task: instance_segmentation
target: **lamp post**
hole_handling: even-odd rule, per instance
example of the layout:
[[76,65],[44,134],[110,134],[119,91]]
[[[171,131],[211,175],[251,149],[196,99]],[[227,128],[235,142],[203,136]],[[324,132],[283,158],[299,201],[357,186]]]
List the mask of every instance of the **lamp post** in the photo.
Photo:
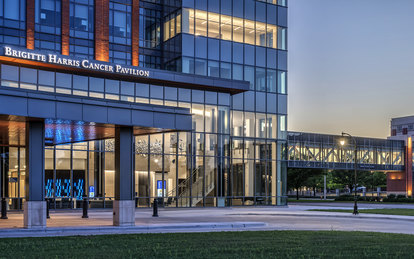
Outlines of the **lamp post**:
[[[358,210],[357,199],[357,142],[355,138],[351,135],[347,133],[343,132],[342,133],[342,137],[346,136],[352,139],[354,143],[354,149],[355,154],[354,161],[354,178],[355,176],[354,183],[355,192],[354,197],[354,206],[353,213],[354,215],[358,215],[359,214]],[[343,138],[340,142],[340,143],[343,147],[345,145],[345,141]]]

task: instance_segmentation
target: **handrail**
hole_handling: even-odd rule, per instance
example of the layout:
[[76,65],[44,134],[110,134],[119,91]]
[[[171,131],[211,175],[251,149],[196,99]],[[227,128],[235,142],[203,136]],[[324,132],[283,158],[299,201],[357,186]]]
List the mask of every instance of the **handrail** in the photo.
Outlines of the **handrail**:
[[[181,187],[186,187],[188,183],[198,171],[201,167],[200,165],[199,167],[195,168],[191,174],[182,182],[177,186],[169,192],[168,191],[167,197],[173,196],[174,191],[179,191],[177,190]],[[176,196],[178,196],[177,194]]]

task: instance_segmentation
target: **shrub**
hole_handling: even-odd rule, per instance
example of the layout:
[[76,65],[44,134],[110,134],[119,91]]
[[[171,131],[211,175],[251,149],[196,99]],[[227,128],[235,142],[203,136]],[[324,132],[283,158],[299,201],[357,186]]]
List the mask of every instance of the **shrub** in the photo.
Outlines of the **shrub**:
[[391,194],[386,197],[389,199],[395,199],[396,197],[396,195],[395,194]]
[[408,198],[404,195],[399,195],[397,196],[393,194],[391,194],[387,196],[389,197],[383,199],[384,202],[401,202],[410,203],[414,203],[414,198]]

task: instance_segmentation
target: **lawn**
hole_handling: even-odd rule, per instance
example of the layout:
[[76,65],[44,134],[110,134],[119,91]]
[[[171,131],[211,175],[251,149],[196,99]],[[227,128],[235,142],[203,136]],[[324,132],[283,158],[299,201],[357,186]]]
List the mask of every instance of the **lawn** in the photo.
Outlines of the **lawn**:
[[333,199],[329,199],[325,200],[321,199],[298,199],[300,200],[292,199],[288,199],[288,203],[293,202],[301,202],[305,203],[310,202],[308,203],[313,203],[317,202],[315,203],[328,202],[335,202],[335,200]]
[[153,234],[91,236],[32,238],[0,239],[1,258],[48,258],[52,257],[63,258],[195,258],[382,258],[412,258],[414,254],[414,235],[359,232],[312,231],[263,231],[259,232],[228,232],[194,233]]
[[[293,199],[288,199],[288,204],[291,203],[354,203],[354,201],[336,201],[332,199],[322,200],[324,199],[307,199],[304,198],[299,200]],[[358,203],[369,204],[412,204],[414,203],[406,202],[386,202],[380,201],[382,202],[374,201],[367,201],[359,200]]]
[[[359,213],[376,214],[396,215],[413,216],[414,216],[414,209],[361,209],[360,208]],[[333,212],[337,212],[352,213],[353,211],[352,209],[346,210],[348,209],[312,209],[309,211],[318,211]]]

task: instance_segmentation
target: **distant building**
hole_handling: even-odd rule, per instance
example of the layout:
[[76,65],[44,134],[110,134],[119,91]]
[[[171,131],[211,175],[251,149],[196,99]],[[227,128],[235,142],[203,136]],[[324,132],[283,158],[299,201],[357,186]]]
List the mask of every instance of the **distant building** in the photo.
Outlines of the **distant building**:
[[413,166],[412,144],[414,133],[414,116],[404,116],[406,117],[391,118],[391,136],[387,139],[396,140],[401,140],[405,141],[406,150],[405,151],[405,172],[393,172],[387,174],[387,188],[388,192],[406,194],[410,197],[412,195],[413,183]]

